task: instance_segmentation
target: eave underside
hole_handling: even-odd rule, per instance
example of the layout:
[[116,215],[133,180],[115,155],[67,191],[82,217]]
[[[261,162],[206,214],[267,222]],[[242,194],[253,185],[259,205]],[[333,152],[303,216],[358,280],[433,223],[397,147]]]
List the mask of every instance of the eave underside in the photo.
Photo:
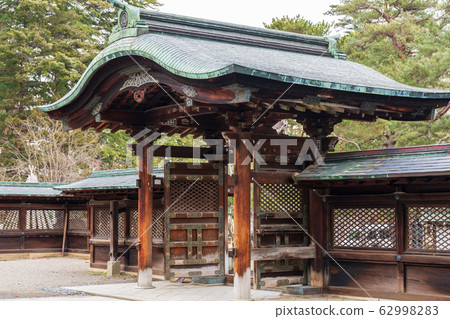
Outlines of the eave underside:
[[49,112],[52,118],[63,120],[69,129],[93,128],[99,131],[109,129],[113,131],[124,130],[135,132],[147,127],[169,134],[179,133],[184,136],[189,134],[210,136],[222,131],[247,129],[264,131],[283,119],[292,119],[302,122],[308,120],[323,122],[329,122],[331,126],[345,119],[373,122],[378,118],[412,121],[432,119],[435,107],[445,106],[448,101],[444,99],[421,99],[402,97],[390,97],[373,94],[349,92],[298,85],[288,85],[280,81],[263,79],[241,74],[230,74],[208,80],[194,80],[174,75],[147,58],[136,57],[121,57],[105,65],[94,74],[78,98],[66,106]]

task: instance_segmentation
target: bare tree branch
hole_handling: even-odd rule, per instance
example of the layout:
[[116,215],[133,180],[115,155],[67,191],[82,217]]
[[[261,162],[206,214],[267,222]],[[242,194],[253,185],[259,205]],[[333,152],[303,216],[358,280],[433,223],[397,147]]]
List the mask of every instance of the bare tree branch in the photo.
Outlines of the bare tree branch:
[[440,139],[437,144],[441,144],[442,143],[448,139],[450,139],[450,134]]
[[361,150],[360,146],[355,142],[353,141],[348,140],[342,137],[337,135],[337,134],[333,132],[332,135],[332,136],[336,137],[342,142],[351,144],[356,146],[358,150]]

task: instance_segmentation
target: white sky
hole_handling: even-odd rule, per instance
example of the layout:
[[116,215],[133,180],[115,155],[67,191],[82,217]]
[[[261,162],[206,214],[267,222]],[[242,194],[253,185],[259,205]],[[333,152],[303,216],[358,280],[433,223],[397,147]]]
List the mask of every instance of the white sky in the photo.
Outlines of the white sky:
[[201,18],[259,27],[263,27],[263,22],[270,23],[273,18],[288,15],[292,17],[298,14],[311,21],[316,22],[323,20],[329,21],[334,21],[335,17],[326,16],[322,15],[329,9],[329,5],[334,4],[338,4],[340,0],[236,0],[159,0],[163,5],[158,9],[162,12],[171,13]]

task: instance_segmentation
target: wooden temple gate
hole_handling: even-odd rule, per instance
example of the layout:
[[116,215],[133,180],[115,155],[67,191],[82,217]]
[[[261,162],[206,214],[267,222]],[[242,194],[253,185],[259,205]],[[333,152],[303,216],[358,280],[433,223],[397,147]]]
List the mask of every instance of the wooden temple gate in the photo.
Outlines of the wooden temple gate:
[[[251,152],[245,142],[255,134],[287,136],[274,128],[282,120],[293,120],[302,125],[304,133],[311,137],[322,155],[333,149],[335,142],[329,138],[335,126],[343,120],[353,120],[373,122],[380,118],[391,120],[416,121],[432,119],[437,108],[446,106],[450,99],[450,92],[409,87],[394,81],[366,67],[346,61],[343,53],[338,50],[334,39],[301,35],[195,19],[141,9],[110,0],[121,11],[108,47],[96,57],[73,90],[55,104],[39,107],[53,118],[63,120],[70,129],[126,130],[145,151],[138,153],[140,161],[138,211],[139,218],[138,285],[143,288],[152,286],[153,251],[152,234],[153,209],[152,158],[146,151],[154,142],[153,133],[226,141],[223,145],[231,151],[234,143],[234,194],[235,250],[234,282],[236,298],[249,300],[251,275],[251,182],[271,172],[252,172],[247,156],[257,154]],[[169,251],[167,268],[170,276],[213,273],[223,273],[221,233],[220,208],[225,209],[225,194],[219,187],[217,204],[206,211],[196,205],[181,209],[170,195],[174,188],[167,192],[165,206],[172,202],[176,208],[166,220],[166,238]],[[273,217],[273,208],[265,206],[264,197],[259,192],[259,211],[255,221],[256,228],[253,255],[257,263],[257,287],[273,273],[277,285],[286,283],[287,277],[306,278],[302,270],[307,268],[300,259],[316,257],[311,262],[310,282],[321,287],[325,283],[321,274],[322,252],[318,246],[310,247],[302,236],[292,231],[291,224],[284,224],[287,219]],[[301,203],[291,204],[299,197],[287,183],[267,179],[261,183],[273,190],[281,186],[289,191],[290,210],[297,222],[307,226],[306,213],[301,207],[303,203],[315,212],[321,207],[313,192],[301,198]],[[177,163],[170,173],[169,186],[194,181],[187,179],[203,173],[176,171]],[[325,220],[310,213],[310,231],[319,243],[324,242],[320,228]],[[264,266],[265,260],[286,259],[295,261]],[[208,259],[215,265],[211,273],[200,270]],[[266,155],[275,161],[283,162],[279,155],[268,149]],[[302,171],[305,167],[294,164],[294,171]],[[283,175],[282,168],[277,166],[277,174]],[[266,233],[269,227],[274,235]],[[221,175],[216,172],[205,176]]]

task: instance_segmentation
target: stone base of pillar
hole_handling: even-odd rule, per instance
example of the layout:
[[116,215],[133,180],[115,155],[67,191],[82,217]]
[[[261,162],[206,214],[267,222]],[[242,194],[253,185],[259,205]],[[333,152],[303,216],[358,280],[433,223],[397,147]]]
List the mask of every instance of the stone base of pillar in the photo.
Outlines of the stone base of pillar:
[[238,276],[235,272],[234,281],[234,292],[235,300],[251,300],[251,271],[249,266],[246,271],[243,275],[244,276]]
[[227,277],[223,276],[216,276],[214,277],[193,277],[192,279],[192,283],[202,285],[226,285],[227,283]]
[[155,288],[152,284],[152,279],[153,273],[151,268],[146,268],[148,269],[140,270],[139,269],[138,276],[138,280],[137,287],[135,288],[142,289],[151,289]]
[[116,261],[108,261],[107,264],[107,276],[119,276],[121,272],[120,266],[120,262]]
[[300,285],[290,285],[286,286],[282,286],[282,292],[286,294],[299,295],[321,295],[322,293],[322,288],[320,287],[316,287]]

